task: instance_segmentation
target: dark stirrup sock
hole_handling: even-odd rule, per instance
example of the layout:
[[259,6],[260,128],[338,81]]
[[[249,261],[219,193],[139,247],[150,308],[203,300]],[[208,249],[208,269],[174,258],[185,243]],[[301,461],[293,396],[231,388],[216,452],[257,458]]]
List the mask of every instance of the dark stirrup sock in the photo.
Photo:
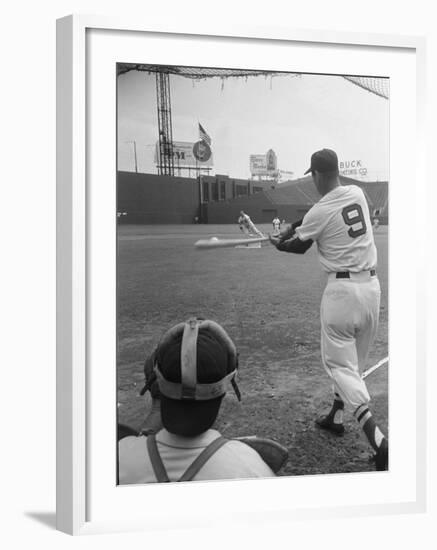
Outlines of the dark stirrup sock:
[[367,404],[363,404],[355,410],[354,415],[359,423],[365,434],[370,444],[375,451],[379,451],[378,450],[381,444],[385,437],[377,425],[369,409]]

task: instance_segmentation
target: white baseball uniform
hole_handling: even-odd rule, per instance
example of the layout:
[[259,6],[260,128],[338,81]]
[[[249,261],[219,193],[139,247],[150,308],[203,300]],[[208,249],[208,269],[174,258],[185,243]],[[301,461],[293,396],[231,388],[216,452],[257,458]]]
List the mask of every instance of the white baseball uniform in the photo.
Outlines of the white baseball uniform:
[[247,236],[258,236],[262,237],[263,235],[255,226],[248,215],[246,214],[241,214],[238,220],[240,227]]
[[368,206],[363,192],[357,185],[337,186],[325,195],[307,212],[300,227],[296,227],[296,235],[302,241],[313,240],[317,242],[319,258],[322,267],[328,274],[328,281],[322,299],[320,312],[321,318],[321,352],[323,364],[333,382],[335,390],[352,410],[369,401],[369,396],[365,383],[361,378],[360,372],[365,366],[369,351],[377,333],[380,302],[380,286],[375,270],[377,262],[377,252],[374,241],[371,221]]
[[[228,440],[208,461],[195,476],[193,480],[236,479],[270,477],[276,476],[256,451],[244,443],[236,440]],[[220,435],[218,431],[211,429],[195,437],[186,437],[175,435],[162,428],[156,436],[159,452],[171,481],[177,481],[202,451],[206,447]],[[126,437],[119,442],[119,481],[120,485],[129,484],[153,483],[157,481],[147,447],[147,437]]]
[[274,233],[279,233],[280,229],[280,221],[278,217],[275,217],[272,221],[272,222]]

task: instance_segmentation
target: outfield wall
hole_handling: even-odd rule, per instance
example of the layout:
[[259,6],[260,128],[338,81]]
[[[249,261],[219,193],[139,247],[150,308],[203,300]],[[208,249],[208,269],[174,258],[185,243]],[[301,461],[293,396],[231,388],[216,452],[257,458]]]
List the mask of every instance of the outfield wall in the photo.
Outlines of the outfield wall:
[[237,223],[238,218],[241,210],[245,211],[251,218],[255,225],[260,224],[270,223],[277,215],[281,221],[285,219],[287,223],[293,222],[303,218],[305,214],[309,209],[311,205],[281,204],[275,204],[271,202],[265,193],[258,193],[249,197],[235,199],[231,201],[221,202],[212,202],[206,205],[207,215],[207,223],[214,224]]
[[125,223],[152,224],[180,224],[193,223],[195,218],[199,213],[199,185],[197,180],[192,178],[175,177],[129,172],[118,172],[117,183],[117,211],[128,213],[119,219]]
[[[162,175],[119,171],[117,177],[117,211],[127,214],[119,218],[119,223],[158,224],[177,224],[194,223],[196,218],[200,219],[205,223],[217,223],[209,221],[209,211],[211,204],[227,204],[230,200],[239,199],[239,209],[244,208],[244,204],[255,194],[262,194],[263,189],[271,189],[271,183],[240,179],[233,179],[225,175],[201,176],[201,182],[196,178],[188,178],[177,176],[160,176]],[[223,210],[219,217],[225,221],[219,223],[233,223],[233,214],[228,215],[227,221]],[[200,209],[201,196],[203,203]]]
[[[119,223],[142,224],[189,224],[197,222],[216,224],[236,223],[241,210],[247,212],[255,223],[270,223],[276,216],[289,222],[301,219],[316,199],[311,178],[305,178],[275,187],[272,183],[230,178],[224,175],[202,176],[201,179],[130,172],[118,172],[117,183],[117,211],[125,214],[119,218]],[[380,209],[379,218],[381,226],[388,223],[388,183],[365,183],[343,178],[343,184],[354,183],[363,187],[374,205]]]

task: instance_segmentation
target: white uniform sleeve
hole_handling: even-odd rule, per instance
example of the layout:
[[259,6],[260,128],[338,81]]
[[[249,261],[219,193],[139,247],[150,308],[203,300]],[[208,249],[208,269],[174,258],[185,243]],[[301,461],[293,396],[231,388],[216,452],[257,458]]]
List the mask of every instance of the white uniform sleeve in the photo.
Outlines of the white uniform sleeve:
[[242,479],[275,477],[275,473],[271,469],[264,461],[258,453],[248,445],[242,442],[234,440],[230,440],[215,453],[205,464],[195,478],[197,480],[228,479]]
[[303,219],[302,225],[296,228],[296,234],[298,238],[302,241],[306,241],[310,239],[315,240],[319,237],[323,230],[324,226],[323,222],[320,215],[320,210],[317,203],[306,214]]
[[129,484],[144,483],[146,457],[148,457],[147,448],[146,437],[138,437],[128,436],[119,441],[118,445],[119,451],[119,484]]

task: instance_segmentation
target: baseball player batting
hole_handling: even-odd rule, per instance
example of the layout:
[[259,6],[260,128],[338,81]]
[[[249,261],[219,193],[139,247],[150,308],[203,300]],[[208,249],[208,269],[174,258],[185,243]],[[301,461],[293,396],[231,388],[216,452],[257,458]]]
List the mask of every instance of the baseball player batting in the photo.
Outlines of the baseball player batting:
[[256,227],[249,216],[244,211],[240,211],[240,215],[238,219],[238,224],[240,229],[243,233],[249,237],[255,236],[258,237],[263,237],[263,235]]
[[321,354],[324,367],[333,382],[334,400],[330,412],[316,420],[317,426],[340,436],[344,432],[343,415],[345,404],[354,414],[375,453],[375,465],[377,470],[388,470],[388,441],[375,422],[369,407],[369,393],[360,372],[365,366],[369,351],[377,333],[381,293],[379,281],[376,273],[377,255],[368,206],[363,191],[356,185],[342,186],[339,181],[338,160],[336,153],[329,149],[323,149],[311,155],[311,166],[304,174],[311,172],[315,186],[321,198],[307,213],[303,219],[289,227],[277,237],[270,236],[270,241],[280,251],[304,254],[316,240],[321,267],[328,273],[328,281],[323,294],[320,311],[321,321]]

